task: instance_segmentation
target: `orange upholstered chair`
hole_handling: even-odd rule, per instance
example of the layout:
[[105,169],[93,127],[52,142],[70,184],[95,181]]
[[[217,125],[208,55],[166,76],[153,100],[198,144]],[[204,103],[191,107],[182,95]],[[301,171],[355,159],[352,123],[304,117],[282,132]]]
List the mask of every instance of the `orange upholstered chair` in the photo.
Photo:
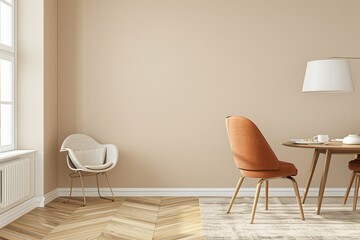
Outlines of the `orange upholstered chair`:
[[355,177],[356,177],[355,181],[354,198],[353,205],[353,209],[355,212],[357,205],[358,194],[360,182],[360,155],[357,155],[357,158],[349,162],[348,168],[352,171],[352,175],[350,179],[349,185],[348,185],[344,200],[344,204],[346,204],[347,199],[351,188]]
[[292,181],[295,194],[300,209],[301,219],[304,220],[304,215],[300,199],[297,182],[292,176],[297,176],[297,168],[291,163],[280,161],[278,159],[262,134],[255,124],[247,118],[240,116],[231,116],[226,118],[226,126],[231,150],[236,167],[240,170],[241,176],[236,187],[235,191],[228,208],[227,213],[229,213],[243,181],[246,177],[259,179],[253,204],[250,224],[253,223],[260,190],[263,182],[265,181],[265,209],[268,210],[268,180],[275,178],[285,178]]

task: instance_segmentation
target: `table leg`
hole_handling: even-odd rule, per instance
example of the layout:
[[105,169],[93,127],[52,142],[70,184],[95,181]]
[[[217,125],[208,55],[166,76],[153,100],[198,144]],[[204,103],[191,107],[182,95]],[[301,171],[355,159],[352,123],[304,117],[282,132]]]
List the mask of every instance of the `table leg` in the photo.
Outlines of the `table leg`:
[[304,205],[308,192],[312,179],[317,163],[320,153],[321,152],[317,149],[315,149],[314,152],[312,162],[310,169],[310,172],[306,183],[305,190],[302,200],[302,202]]
[[328,172],[330,164],[331,156],[332,155],[331,150],[327,149],[326,152],[326,156],[322,175],[321,182],[319,190],[318,201],[317,205],[316,214],[319,215],[320,213],[322,202],[323,197],[326,183],[327,179]]

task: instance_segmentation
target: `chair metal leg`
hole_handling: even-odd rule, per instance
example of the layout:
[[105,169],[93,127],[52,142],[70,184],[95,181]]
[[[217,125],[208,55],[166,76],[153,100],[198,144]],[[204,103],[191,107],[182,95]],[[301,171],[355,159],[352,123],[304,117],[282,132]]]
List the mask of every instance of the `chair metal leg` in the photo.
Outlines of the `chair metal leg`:
[[83,206],[87,205],[86,204],[86,200],[85,195],[83,182],[82,178],[81,173],[82,172],[78,171],[81,183],[83,195]]
[[290,176],[286,177],[292,181],[294,190],[298,204],[299,206],[301,218],[303,220],[305,219],[302,205],[299,192],[298,187],[298,185],[296,181],[293,177]]
[[267,180],[265,180],[265,210],[268,210],[268,193],[269,181]]
[[112,194],[112,197],[114,197],[110,200],[114,201],[115,199],[114,192],[113,194],[112,188],[109,182],[106,172],[104,172],[105,178],[106,176],[107,183],[109,187]]
[[98,175],[98,174],[95,175],[96,177],[97,189],[99,197],[101,197],[100,191],[99,188]]
[[236,197],[241,186],[243,181],[246,178],[244,177],[240,177],[239,181],[238,182],[234,193],[228,207],[227,212],[228,213],[229,213],[231,209],[235,199],[236,199]]
[[257,188],[254,200],[252,209],[251,218],[250,224],[253,224],[255,214],[257,205],[260,192],[262,183],[264,180],[265,179],[260,179],[257,185]]
[[355,211],[357,206],[358,194],[359,190],[360,176],[359,174],[356,174],[355,185],[354,197],[353,204],[353,210]]
[[101,173],[104,174],[105,175],[108,186],[110,189],[112,196],[112,198],[101,196],[99,184],[98,176],[100,173],[94,173],[84,172],[84,175],[81,174],[81,171],[76,171],[68,175],[71,177],[70,196],[68,200],[66,202],[70,201],[72,194],[73,182],[73,178],[75,178],[79,177],[80,179],[82,189],[83,197],[83,205],[81,206],[85,206],[86,204],[86,199],[85,194],[83,181],[83,177],[94,176],[94,174],[96,178],[97,188],[98,194],[100,198],[109,199],[107,200],[115,201],[115,197],[113,191],[111,187],[106,173],[105,172]]
[[70,192],[68,200],[63,203],[66,203],[70,201],[72,197],[72,192],[73,182],[73,178],[70,173],[69,176],[71,179]]
[[97,189],[99,197],[104,199],[108,199],[109,200],[114,201],[115,199],[112,189],[109,183],[108,176],[107,178],[106,172],[102,173],[105,175],[108,185],[112,194],[112,198],[105,197],[100,194],[99,184],[98,177],[98,175],[101,173],[96,174]]
[[346,191],[344,198],[343,204],[345,205],[347,201],[349,193],[353,184],[354,179],[356,174],[355,171],[353,171],[350,179],[349,184]]

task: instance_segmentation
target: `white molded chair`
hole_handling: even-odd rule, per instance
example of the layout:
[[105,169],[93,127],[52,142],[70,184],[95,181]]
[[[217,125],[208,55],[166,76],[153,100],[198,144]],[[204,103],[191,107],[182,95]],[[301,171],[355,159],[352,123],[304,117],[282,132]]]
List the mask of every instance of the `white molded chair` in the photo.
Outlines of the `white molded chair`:
[[[108,199],[113,201],[115,200],[114,195],[107,176],[106,172],[110,170],[116,166],[118,159],[118,150],[116,146],[112,144],[101,144],[96,141],[92,138],[86,135],[82,134],[72,134],[66,138],[63,142],[61,147],[60,152],[68,152],[67,158],[67,163],[69,168],[75,172],[68,175],[71,177],[71,186],[69,200],[71,199],[72,191],[73,179],[78,177],[80,178],[83,194],[83,204],[85,207],[86,201],[84,190],[84,187],[82,178],[88,176],[96,176],[97,187],[99,196],[102,198]],[[100,173],[105,175],[108,185],[112,194],[112,198],[108,198],[101,196],[99,188],[98,176]]]

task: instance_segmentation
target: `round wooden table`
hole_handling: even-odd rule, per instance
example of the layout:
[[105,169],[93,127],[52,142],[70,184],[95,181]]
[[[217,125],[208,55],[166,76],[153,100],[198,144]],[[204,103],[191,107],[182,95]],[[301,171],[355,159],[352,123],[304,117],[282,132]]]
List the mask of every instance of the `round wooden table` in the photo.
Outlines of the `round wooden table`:
[[320,213],[321,207],[325,188],[330,164],[331,160],[331,156],[334,154],[360,154],[360,145],[354,145],[344,144],[341,142],[329,142],[322,144],[300,144],[289,141],[285,142],[281,144],[288,147],[314,149],[314,152],[312,162],[310,169],[309,175],[306,183],[305,190],[302,200],[302,203],[305,203],[305,199],[306,199],[309,188],[317,163],[320,154],[325,154],[325,159],[322,174],[318,197],[316,213],[318,216]]

